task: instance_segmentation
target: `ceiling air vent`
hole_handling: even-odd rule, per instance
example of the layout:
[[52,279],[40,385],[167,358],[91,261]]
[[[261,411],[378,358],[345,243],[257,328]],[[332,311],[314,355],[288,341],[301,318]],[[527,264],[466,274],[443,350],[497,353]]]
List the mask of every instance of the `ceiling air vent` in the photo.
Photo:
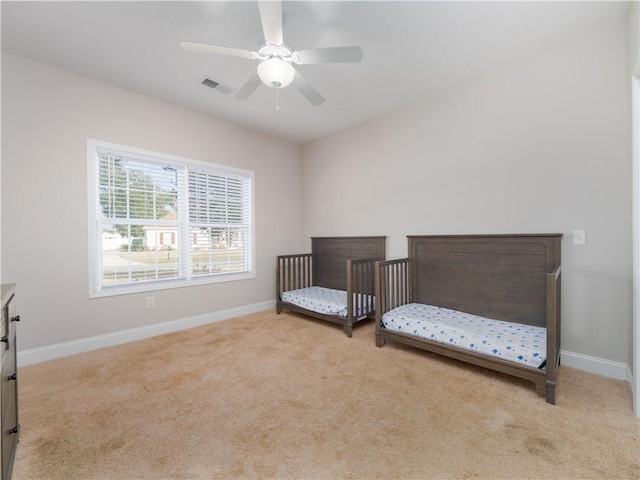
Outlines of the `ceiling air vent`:
[[215,90],[223,94],[227,95],[233,91],[233,88],[225,85],[219,82],[209,78],[205,77],[201,83],[206,86]]

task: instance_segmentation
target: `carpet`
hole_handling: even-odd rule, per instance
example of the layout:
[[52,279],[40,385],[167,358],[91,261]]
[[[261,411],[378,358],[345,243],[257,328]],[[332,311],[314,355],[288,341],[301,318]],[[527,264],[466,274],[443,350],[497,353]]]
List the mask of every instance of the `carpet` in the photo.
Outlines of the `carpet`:
[[57,479],[309,479],[636,479],[640,478],[639,444],[640,420],[632,414],[630,389],[628,383],[560,366],[556,406],[546,403],[528,382],[389,342],[382,348],[375,347],[373,322],[354,327],[353,339],[346,338],[341,327],[295,314],[266,311],[188,330],[25,367],[19,368],[19,410],[21,433],[14,469],[14,480]]

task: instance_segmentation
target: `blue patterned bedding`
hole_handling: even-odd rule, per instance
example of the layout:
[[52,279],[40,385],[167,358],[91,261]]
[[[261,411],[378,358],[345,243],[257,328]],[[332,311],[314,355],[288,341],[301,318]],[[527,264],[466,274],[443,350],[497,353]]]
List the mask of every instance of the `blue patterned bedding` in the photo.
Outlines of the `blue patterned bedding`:
[[459,348],[500,358],[528,366],[538,368],[544,365],[546,358],[546,328],[495,320],[431,305],[412,303],[395,308],[382,316],[382,323],[385,328],[421,337],[441,343],[455,346]]
[[[282,301],[319,313],[347,318],[347,291],[331,289],[323,287],[314,286],[301,289],[284,292],[281,295]],[[365,312],[359,311],[357,317],[364,316]]]

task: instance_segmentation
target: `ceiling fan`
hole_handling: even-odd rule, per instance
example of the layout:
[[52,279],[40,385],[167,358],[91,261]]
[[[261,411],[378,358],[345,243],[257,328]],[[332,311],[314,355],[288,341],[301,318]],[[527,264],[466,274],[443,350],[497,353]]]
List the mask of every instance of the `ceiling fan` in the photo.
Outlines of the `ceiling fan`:
[[326,99],[294,68],[293,64],[300,65],[326,63],[355,63],[361,61],[363,54],[360,46],[353,46],[318,48],[303,50],[292,50],[283,43],[283,29],[282,2],[258,0],[258,4],[265,42],[257,51],[252,51],[230,47],[184,41],[179,44],[183,50],[188,51],[245,58],[251,60],[259,60],[257,70],[239,90],[235,96],[236,100],[247,100],[261,83],[276,89],[287,87],[291,84],[314,106],[322,104]]

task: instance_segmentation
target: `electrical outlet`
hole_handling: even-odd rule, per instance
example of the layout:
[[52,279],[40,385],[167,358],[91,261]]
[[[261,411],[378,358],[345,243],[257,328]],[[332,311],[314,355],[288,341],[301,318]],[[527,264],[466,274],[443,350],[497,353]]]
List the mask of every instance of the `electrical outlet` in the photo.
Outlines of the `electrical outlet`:
[[150,308],[154,307],[155,305],[155,297],[151,296],[147,297],[147,307]]
[[576,245],[586,245],[586,231],[584,230],[573,230],[573,244]]

